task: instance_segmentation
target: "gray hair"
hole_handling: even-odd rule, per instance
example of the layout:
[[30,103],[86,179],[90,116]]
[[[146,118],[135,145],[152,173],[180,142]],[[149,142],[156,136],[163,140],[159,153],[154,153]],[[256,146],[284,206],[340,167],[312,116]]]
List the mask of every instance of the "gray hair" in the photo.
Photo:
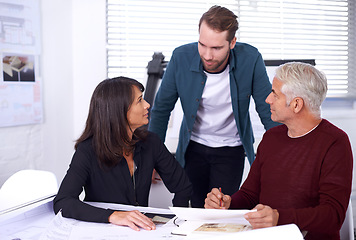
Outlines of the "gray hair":
[[320,113],[321,105],[324,100],[326,96],[327,90],[327,79],[324,73],[318,70],[313,66],[309,64],[300,62],[290,62],[282,65],[277,68],[275,76],[278,80],[282,82],[283,84],[281,91],[286,97],[287,102],[288,106],[292,100],[297,97],[302,98],[305,104],[316,117],[320,117]]

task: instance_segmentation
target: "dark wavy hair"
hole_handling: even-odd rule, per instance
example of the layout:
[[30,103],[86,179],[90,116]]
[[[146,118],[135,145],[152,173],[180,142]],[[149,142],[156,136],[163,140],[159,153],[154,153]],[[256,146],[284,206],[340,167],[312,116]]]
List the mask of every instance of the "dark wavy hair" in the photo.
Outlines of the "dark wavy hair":
[[226,8],[221,6],[213,5],[208,11],[204,13],[200,19],[199,24],[199,31],[201,25],[203,21],[205,21],[209,27],[220,32],[227,31],[228,31],[227,41],[231,42],[235,36],[236,32],[237,31],[239,26],[238,24],[237,17],[233,12]]
[[136,142],[145,138],[147,134],[146,126],[138,128],[134,131],[132,139],[129,135],[128,132],[129,123],[127,117],[127,113],[134,99],[134,86],[138,87],[143,93],[144,89],[144,86],[136,80],[125,77],[115,77],[117,78],[107,79],[98,84],[93,93],[90,104],[88,117],[87,119],[85,128],[82,134],[76,142],[75,149],[77,149],[78,144],[92,137],[92,145],[97,156],[100,166],[114,167],[123,157],[123,152],[128,152],[133,151]]

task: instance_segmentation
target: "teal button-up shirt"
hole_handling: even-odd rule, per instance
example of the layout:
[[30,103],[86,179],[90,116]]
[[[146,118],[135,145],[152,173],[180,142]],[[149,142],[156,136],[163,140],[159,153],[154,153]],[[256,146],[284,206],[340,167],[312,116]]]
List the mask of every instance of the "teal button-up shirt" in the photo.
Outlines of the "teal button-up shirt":
[[[180,98],[181,103],[184,114],[180,130],[179,140],[176,154],[176,158],[183,167],[185,164],[184,156],[188,145],[205,84],[207,78],[203,71],[203,67],[198,50],[198,44],[196,42],[185,45],[179,47],[174,50],[165,72],[159,89],[156,95],[153,107],[151,111],[151,117],[149,125],[149,130],[158,134],[162,141],[165,141],[166,132],[170,114],[174,108],[176,101]],[[249,113],[250,98],[252,96],[255,102],[257,112],[266,130],[279,124],[271,120],[270,106],[264,101],[271,91],[271,84],[267,75],[265,66],[261,55],[257,49],[250,45],[236,42],[234,49],[230,50],[230,56],[229,60],[230,70],[230,85],[232,108],[239,135],[249,161],[252,165],[255,156],[253,147],[254,139]]]

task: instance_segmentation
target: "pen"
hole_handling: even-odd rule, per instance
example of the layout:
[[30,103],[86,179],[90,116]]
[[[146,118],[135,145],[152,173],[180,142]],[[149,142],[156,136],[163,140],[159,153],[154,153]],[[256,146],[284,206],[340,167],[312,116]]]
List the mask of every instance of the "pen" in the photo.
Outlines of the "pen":
[[[222,207],[222,198],[221,196],[220,203],[220,207]],[[221,194],[222,192],[221,187],[219,187],[219,190]]]

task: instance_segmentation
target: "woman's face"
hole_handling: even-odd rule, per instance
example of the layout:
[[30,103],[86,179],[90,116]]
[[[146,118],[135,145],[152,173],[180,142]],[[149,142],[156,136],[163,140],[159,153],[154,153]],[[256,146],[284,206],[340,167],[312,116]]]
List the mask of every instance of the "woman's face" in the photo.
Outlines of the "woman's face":
[[134,131],[139,127],[148,124],[148,110],[150,106],[150,104],[143,99],[143,97],[142,93],[138,87],[134,86],[133,88],[134,94],[134,99],[127,113],[127,119],[128,119],[131,130]]

